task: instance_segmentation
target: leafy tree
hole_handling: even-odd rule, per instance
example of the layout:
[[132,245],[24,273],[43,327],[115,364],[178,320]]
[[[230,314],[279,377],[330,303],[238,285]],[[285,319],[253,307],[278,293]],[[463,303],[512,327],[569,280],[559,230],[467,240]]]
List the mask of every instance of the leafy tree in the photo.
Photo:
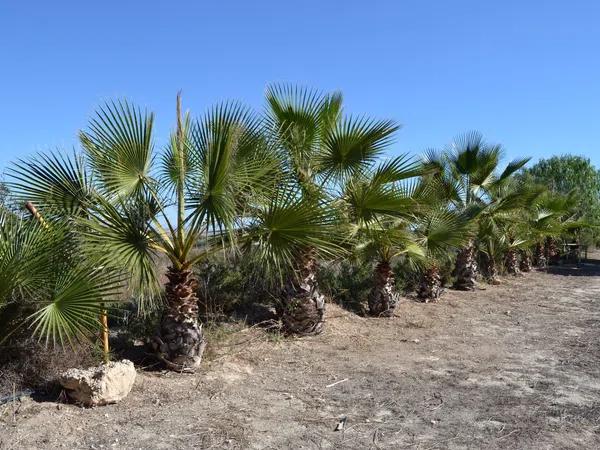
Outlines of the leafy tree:
[[522,176],[547,187],[553,193],[566,195],[572,193],[575,197],[577,218],[583,218],[591,223],[600,224],[600,171],[594,167],[589,158],[572,155],[562,155],[540,160],[530,168],[524,170]]

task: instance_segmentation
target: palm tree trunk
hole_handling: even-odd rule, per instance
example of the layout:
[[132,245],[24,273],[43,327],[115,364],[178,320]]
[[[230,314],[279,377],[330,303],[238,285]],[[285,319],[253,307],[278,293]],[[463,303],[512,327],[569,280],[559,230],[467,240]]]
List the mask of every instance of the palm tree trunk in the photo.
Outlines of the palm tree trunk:
[[198,301],[196,290],[198,283],[191,270],[179,270],[169,267],[167,275],[169,281],[166,285],[166,296],[167,306],[161,322],[159,334],[154,339],[154,347],[159,357],[170,369],[179,371],[194,372],[200,365],[206,343],[203,334],[202,327],[198,320]]
[[535,264],[537,268],[544,269],[547,267],[547,260],[544,246],[542,243],[538,243],[535,247],[534,254],[535,260]]
[[521,256],[519,266],[521,271],[524,272],[530,272],[532,268],[532,260],[531,256],[529,252],[525,250],[521,250]]
[[311,248],[302,253],[299,259],[298,266],[295,277],[288,279],[282,293],[283,310],[281,311],[284,334],[315,335],[321,333],[324,328],[325,298],[319,291],[316,276],[317,268],[316,251]]
[[466,247],[460,250],[456,259],[455,272],[456,280],[453,287],[459,290],[475,290],[475,278],[477,269],[477,265],[475,257],[475,249],[474,244],[471,240]]
[[557,263],[559,258],[559,253],[557,244],[556,239],[552,237],[547,237],[545,244],[545,255],[548,263],[553,265]]
[[517,253],[514,249],[509,249],[505,256],[505,264],[507,272],[511,275],[516,276],[520,274],[519,264],[518,260]]
[[424,270],[421,273],[417,295],[420,300],[426,303],[437,300],[441,296],[442,290],[442,282],[438,267],[434,265]]
[[375,266],[374,277],[374,284],[368,298],[369,310],[370,315],[378,317],[391,317],[393,314],[400,297],[395,288],[394,274],[388,261],[381,261]]
[[501,284],[498,278],[498,271],[496,261],[493,257],[489,256],[486,252],[482,254],[483,271],[488,283],[495,285]]

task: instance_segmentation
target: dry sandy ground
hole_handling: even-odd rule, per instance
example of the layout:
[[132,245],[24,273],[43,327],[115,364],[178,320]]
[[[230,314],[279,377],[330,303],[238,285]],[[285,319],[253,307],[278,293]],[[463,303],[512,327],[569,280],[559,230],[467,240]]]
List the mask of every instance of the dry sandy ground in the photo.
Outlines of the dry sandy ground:
[[[406,299],[393,319],[364,319],[331,305],[328,310],[328,328],[323,336],[300,339],[277,339],[253,328],[227,335],[199,375],[188,375],[158,372],[140,372],[132,393],[122,404],[93,409],[29,400],[0,408],[0,448],[9,448],[287,448],[503,448],[600,448],[600,266],[588,265],[579,270],[563,268],[552,274],[534,273],[518,279],[506,279],[503,284],[470,293],[448,291],[438,304],[420,304]],[[347,417],[345,431],[333,431],[342,417]]]

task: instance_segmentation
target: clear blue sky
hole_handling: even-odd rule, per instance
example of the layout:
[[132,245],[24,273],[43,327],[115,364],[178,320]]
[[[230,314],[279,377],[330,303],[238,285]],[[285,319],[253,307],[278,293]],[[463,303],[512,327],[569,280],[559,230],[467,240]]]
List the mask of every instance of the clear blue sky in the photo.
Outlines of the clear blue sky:
[[163,143],[173,122],[175,93],[182,88],[186,107],[199,114],[216,101],[235,98],[261,109],[265,85],[275,81],[293,82],[326,90],[342,89],[348,111],[383,118],[394,118],[404,125],[391,152],[420,152],[428,147],[439,147],[464,130],[478,129],[492,141],[504,143],[508,156],[527,155],[537,158],[565,152],[587,155],[600,167],[600,1],[445,1],[261,0],[247,1],[7,1],[0,2],[0,166],[2,170],[10,160],[39,151],[76,144],[76,134],[99,103],[110,98],[125,97],[157,112],[157,142]]

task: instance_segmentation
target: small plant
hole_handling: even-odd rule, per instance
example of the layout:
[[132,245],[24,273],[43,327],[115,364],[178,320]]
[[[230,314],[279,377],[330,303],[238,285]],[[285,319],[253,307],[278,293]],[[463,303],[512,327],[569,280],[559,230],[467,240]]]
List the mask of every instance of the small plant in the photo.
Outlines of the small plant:
[[333,263],[325,265],[320,268],[318,275],[319,282],[322,287],[323,291],[332,301],[349,310],[364,316],[367,312],[367,307],[368,297],[373,285],[373,270],[371,265],[357,262],[343,261],[340,263]]

